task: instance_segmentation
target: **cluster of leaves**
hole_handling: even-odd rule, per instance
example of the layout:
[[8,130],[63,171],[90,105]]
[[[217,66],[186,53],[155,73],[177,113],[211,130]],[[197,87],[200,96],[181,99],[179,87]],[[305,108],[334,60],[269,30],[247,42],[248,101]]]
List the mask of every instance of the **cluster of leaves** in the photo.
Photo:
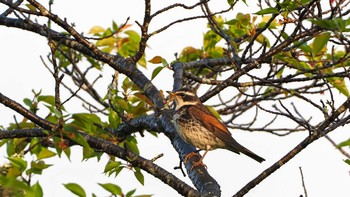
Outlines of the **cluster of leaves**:
[[[28,160],[24,159],[24,154],[13,154],[7,158],[8,162],[3,163],[0,167],[0,196],[22,196],[35,197],[39,197],[43,196],[43,192],[39,182],[32,185],[29,184],[30,177],[36,174],[41,174],[43,170],[51,166],[47,164],[41,159],[43,159],[51,156],[45,154],[47,153],[42,152],[40,156],[37,157],[37,159],[30,162],[30,165],[28,165]],[[15,143],[20,143],[18,139]]]
[[[89,34],[94,35],[97,39],[96,46],[100,47],[103,52],[110,53],[116,52],[120,55],[124,57],[130,57],[136,54],[139,48],[139,43],[141,39],[140,35],[136,31],[129,29],[132,26],[129,24],[125,24],[118,26],[113,20],[112,25],[113,26],[106,29],[100,26],[95,26],[90,29]],[[139,65],[143,67],[147,67],[146,66],[145,54],[138,62]]]
[[[318,75],[331,75],[337,70],[350,66],[350,61],[341,61],[348,59],[350,56],[343,50],[330,49],[330,38],[333,37],[337,38],[344,32],[349,32],[350,19],[345,20],[336,17],[334,20],[322,19],[310,19],[311,25],[316,25],[329,31],[315,35],[312,40],[305,40],[295,41],[290,48],[292,50],[285,52],[282,51],[274,56],[274,63],[279,64],[283,64],[287,67],[296,71],[296,73],[304,73],[307,77],[311,78]],[[299,2],[286,0],[279,4],[278,2],[279,8],[268,8],[260,10],[255,14],[260,15],[280,14],[283,18],[277,23],[273,21],[268,28],[271,29],[275,29],[278,23],[279,23],[279,26],[294,22],[294,20],[288,17],[289,15],[297,10],[299,6],[304,6],[310,2],[310,0],[304,0]],[[341,93],[348,97],[349,93],[345,83],[345,79],[341,77],[326,77],[325,79]],[[286,32],[282,32],[282,37],[284,40],[288,40],[290,35]],[[282,67],[277,77],[281,77],[284,69]],[[263,24],[257,26],[261,28]]]
[[[42,174],[44,170],[53,165],[45,163],[45,159],[57,156],[61,157],[62,151],[70,159],[71,145],[78,144],[83,147],[83,159],[87,160],[91,158],[97,158],[99,161],[103,153],[95,150],[91,148],[83,136],[78,131],[82,131],[90,135],[109,140],[127,149],[139,154],[136,138],[133,136],[128,136],[120,142],[113,134],[113,129],[117,129],[122,121],[119,114],[128,114],[130,117],[142,115],[149,110],[146,106],[146,102],[142,100],[145,96],[141,95],[137,96],[125,94],[135,87],[127,78],[123,83],[124,98],[117,96],[117,92],[110,91],[111,103],[114,107],[109,109],[109,118],[108,122],[103,122],[100,117],[95,114],[88,113],[62,114],[55,108],[55,97],[47,95],[41,95],[41,91],[37,93],[33,91],[34,95],[32,99],[26,98],[23,101],[34,114],[45,111],[40,109],[43,105],[48,111],[46,118],[56,124],[60,118],[64,118],[65,122],[62,129],[56,133],[51,133],[50,137],[40,138],[36,137],[32,138],[25,138],[5,139],[1,140],[0,146],[6,145],[8,161],[0,167],[1,172],[0,177],[1,192],[4,194],[8,193],[14,196],[41,196],[43,195],[39,182],[31,186],[30,180],[32,176],[36,174]],[[106,165],[104,172],[109,176],[112,175],[116,176],[125,168],[133,170],[136,178],[141,184],[144,184],[144,177],[140,169],[118,161],[116,161],[114,157],[110,157],[110,161]],[[119,186],[109,183],[105,184],[99,184],[113,195],[128,196],[133,196],[134,190],[124,194]],[[35,125],[25,118],[21,121],[12,124],[5,130],[28,129],[35,128]],[[65,187],[74,193],[79,196],[86,196],[84,191],[78,184],[66,184]],[[30,162],[24,155],[32,155],[34,159]],[[60,108],[65,111],[64,105]]]
[[[136,189],[134,189],[125,193],[122,190],[119,186],[111,183],[99,183],[99,185],[113,196],[130,197],[149,197],[152,195],[134,195]],[[66,188],[74,194],[80,197],[85,197],[87,196],[85,191],[79,184],[73,183],[66,183],[68,184],[64,184],[65,188]],[[94,197],[96,197],[95,193],[91,195]]]

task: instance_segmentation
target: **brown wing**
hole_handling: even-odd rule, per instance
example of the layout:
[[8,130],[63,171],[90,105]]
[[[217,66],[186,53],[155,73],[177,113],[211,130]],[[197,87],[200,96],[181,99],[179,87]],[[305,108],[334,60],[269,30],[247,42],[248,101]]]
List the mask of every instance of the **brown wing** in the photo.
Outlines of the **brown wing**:
[[207,129],[214,133],[215,137],[216,136],[224,142],[227,146],[226,148],[238,154],[241,152],[259,162],[266,160],[239,144],[231,135],[226,126],[221,122],[203,105],[195,105],[190,107],[189,106],[188,112]]
[[204,105],[193,105],[188,109],[189,113],[207,129],[211,131],[219,138],[227,143],[231,138],[232,140],[231,134],[228,130],[226,126],[215,117]]

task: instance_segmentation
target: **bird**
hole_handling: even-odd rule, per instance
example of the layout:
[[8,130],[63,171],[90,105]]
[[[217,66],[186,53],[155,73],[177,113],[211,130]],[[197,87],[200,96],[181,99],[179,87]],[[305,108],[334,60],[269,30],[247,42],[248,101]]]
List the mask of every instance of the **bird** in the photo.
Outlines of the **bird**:
[[[217,118],[213,114],[200,100],[195,93],[188,88],[182,88],[174,92],[168,91],[169,97],[168,103],[174,100],[175,102],[175,112],[173,116],[173,121],[175,129],[179,135],[185,142],[194,146],[200,150],[206,150],[199,161],[193,163],[192,168],[201,165],[205,167],[207,166],[202,161],[208,151],[220,148],[228,150],[238,154],[242,153],[259,162],[265,161],[265,159],[259,156],[240,144],[234,139],[226,126]],[[192,152],[185,156],[185,161],[194,155],[198,155],[198,153]]]

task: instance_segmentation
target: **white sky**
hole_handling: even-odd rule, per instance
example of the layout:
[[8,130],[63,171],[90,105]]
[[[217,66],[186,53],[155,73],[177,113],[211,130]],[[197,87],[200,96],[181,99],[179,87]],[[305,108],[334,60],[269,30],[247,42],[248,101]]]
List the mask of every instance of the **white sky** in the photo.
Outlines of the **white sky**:
[[[321,139],[312,144],[295,158],[265,180],[246,195],[251,197],[262,196],[289,196],[294,197],[303,194],[299,166],[302,167],[309,196],[344,196],[350,193],[350,187],[349,166],[342,161],[344,157],[325,139]],[[42,89],[44,94],[53,94],[54,84],[52,78],[41,62],[39,56],[46,56],[49,50],[46,44],[46,39],[29,32],[0,26],[1,56],[0,71],[0,93],[18,101],[32,97],[31,89],[38,91]],[[86,162],[81,162],[81,148],[74,148],[70,162],[64,158],[47,160],[47,163],[56,164],[45,171],[43,175],[37,177],[44,190],[45,196],[75,196],[64,188],[62,183],[76,182],[83,186],[89,197],[92,192],[100,196],[107,196],[107,193],[96,183],[104,183],[111,182],[121,186],[124,192],[137,188],[137,194],[153,194],[157,197],[166,196],[177,196],[176,191],[144,172],[145,177],[145,186],[139,185],[132,173],[125,170],[116,178],[112,177],[106,178],[102,173],[107,160],[105,156],[99,163],[94,160]],[[208,171],[221,184],[222,196],[231,196],[249,181],[284,155],[309,134],[305,133],[294,134],[283,138],[261,133],[251,133],[235,131],[234,136],[239,142],[265,158],[266,162],[260,164],[244,156],[237,155],[229,151],[219,150],[209,152],[204,161],[208,167]],[[54,13],[66,18],[70,22],[74,22],[79,32],[88,32],[92,26],[97,25],[104,27],[110,26],[112,19],[121,25],[130,15],[130,23],[142,20],[144,2],[133,0],[125,1],[121,4],[111,0],[96,1],[88,0],[56,0],[53,9]],[[186,23],[172,27],[164,33],[152,38],[148,44],[151,48],[147,51],[147,60],[158,54],[169,61],[174,60],[174,53],[187,46],[202,47],[202,36],[205,31],[206,21],[201,20],[193,23]],[[149,159],[161,153],[166,155],[155,162],[191,185],[187,177],[182,177],[181,172],[173,170],[174,166],[178,165],[178,157],[167,139],[163,136],[156,138],[146,134],[146,138],[138,138],[141,155]],[[175,12],[159,17],[154,22],[155,26],[161,26],[177,18],[194,13],[183,12],[179,9]],[[172,90],[172,82],[164,83],[164,79],[171,79],[173,73],[169,71],[163,71],[154,81],[157,87],[164,90]],[[13,122],[13,112],[0,105],[0,125],[7,126],[8,122]],[[332,133],[331,137],[338,142],[347,139],[350,133],[348,125]],[[152,6],[154,11],[165,6],[164,1],[154,0]],[[108,83],[112,74],[111,69],[105,68]],[[236,11],[248,11],[255,12],[250,8],[242,6]],[[219,6],[227,1],[216,0],[212,2]],[[0,155],[0,164],[5,161],[4,155]],[[75,103],[69,103],[67,108],[73,107]],[[155,66],[149,64],[150,72]],[[344,100],[343,96],[337,95],[340,99]],[[16,115],[19,120],[22,118]],[[135,24],[133,28],[137,28]]]

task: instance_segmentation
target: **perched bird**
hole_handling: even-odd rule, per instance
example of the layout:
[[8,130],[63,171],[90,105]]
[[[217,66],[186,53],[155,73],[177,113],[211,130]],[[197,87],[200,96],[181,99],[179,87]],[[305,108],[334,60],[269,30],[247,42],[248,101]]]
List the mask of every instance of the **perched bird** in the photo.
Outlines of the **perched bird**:
[[[199,161],[194,163],[192,168],[199,165],[206,166],[201,162],[209,150],[220,148],[229,150],[238,154],[242,153],[259,162],[266,161],[264,159],[241,145],[233,138],[225,125],[221,122],[210,112],[208,108],[203,105],[200,100],[190,89],[183,88],[174,92],[167,91],[170,95],[170,100],[175,100],[176,106],[173,118],[176,130],[180,136],[185,142],[194,146],[201,150],[205,150],[205,151],[202,157]],[[195,153],[190,153],[186,158],[193,155]]]

